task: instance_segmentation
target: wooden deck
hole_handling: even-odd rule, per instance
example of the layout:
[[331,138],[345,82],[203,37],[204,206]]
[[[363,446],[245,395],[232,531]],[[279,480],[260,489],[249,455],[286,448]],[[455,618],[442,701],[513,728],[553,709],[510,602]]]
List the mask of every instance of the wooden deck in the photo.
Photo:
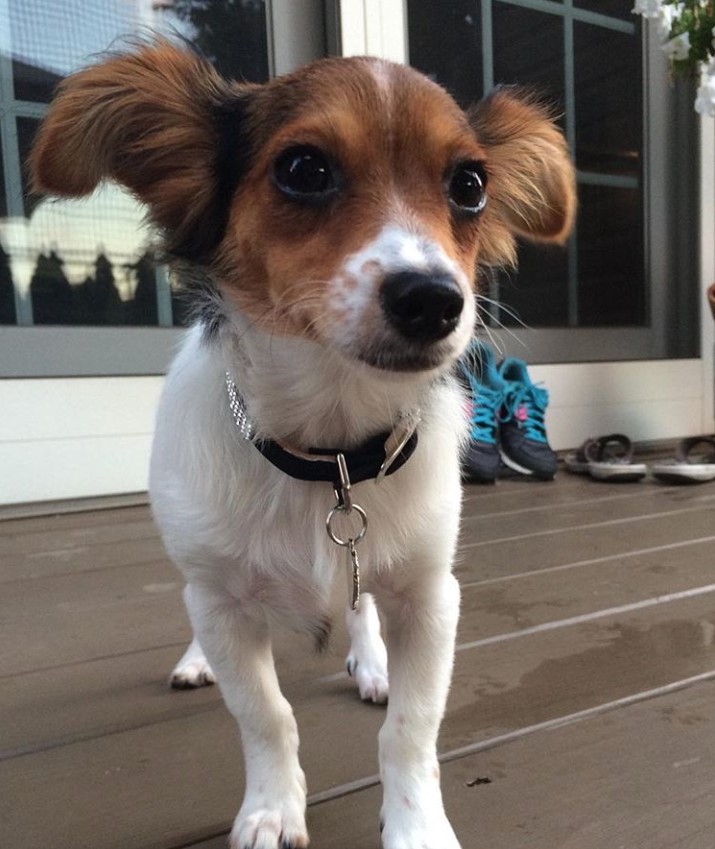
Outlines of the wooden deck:
[[[552,485],[509,479],[492,488],[468,488],[458,575],[463,585],[463,609],[453,687],[440,742],[446,805],[465,849],[713,849],[715,841],[715,484],[679,489],[656,484],[606,485],[561,474]],[[220,849],[241,797],[240,751],[235,729],[215,688],[189,692],[169,692],[165,679],[189,636],[178,575],[167,561],[145,506],[0,522],[0,847],[7,849]],[[296,711],[311,796],[308,816],[313,849],[378,849],[379,788],[376,774],[376,736],[384,709],[362,704],[342,671],[346,637],[339,632],[327,654],[316,658],[308,641],[280,638],[277,649],[284,690]]]

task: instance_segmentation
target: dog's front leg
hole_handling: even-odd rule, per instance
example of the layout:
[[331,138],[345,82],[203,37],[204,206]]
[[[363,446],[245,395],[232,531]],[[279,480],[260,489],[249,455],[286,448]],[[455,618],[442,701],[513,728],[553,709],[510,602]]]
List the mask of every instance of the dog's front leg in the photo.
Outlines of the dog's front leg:
[[382,837],[384,849],[459,849],[459,843],[445,814],[442,801],[436,746],[440,723],[444,712],[451,675],[459,604],[459,586],[450,573],[435,574],[412,563],[405,568],[411,577],[409,583],[380,597],[385,610],[390,692],[387,717],[380,734],[380,769],[383,786]]
[[238,722],[242,740],[246,771],[246,789],[243,803],[235,820],[230,839],[231,849],[302,849],[309,844],[305,820],[306,798],[305,778],[298,760],[298,731],[292,709],[280,690],[273,660],[269,628],[261,608],[241,605],[227,595],[197,584],[189,584],[185,591],[185,600],[195,633],[214,671],[226,705]]

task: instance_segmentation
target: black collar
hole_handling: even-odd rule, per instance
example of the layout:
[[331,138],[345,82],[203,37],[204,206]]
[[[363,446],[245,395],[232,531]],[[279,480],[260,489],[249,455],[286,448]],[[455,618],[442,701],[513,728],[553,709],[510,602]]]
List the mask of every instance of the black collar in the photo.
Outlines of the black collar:
[[307,453],[286,447],[273,440],[258,440],[253,443],[263,456],[279,469],[291,477],[302,480],[331,482],[336,488],[341,484],[337,461],[338,453],[344,456],[351,485],[366,480],[391,475],[403,466],[414,452],[419,439],[415,430],[410,433],[405,432],[405,441],[401,447],[395,446],[391,457],[390,446],[394,432],[383,432],[369,439],[356,448],[347,450],[334,448],[326,449],[311,448]]
[[419,411],[415,411],[391,431],[379,433],[352,449],[331,448],[327,449],[312,448],[304,451],[273,440],[256,438],[254,424],[249,418],[245,402],[229,372],[226,372],[226,383],[230,409],[236,426],[243,438],[250,440],[259,452],[276,467],[291,477],[307,481],[325,481],[339,488],[341,481],[338,465],[338,455],[342,455],[345,460],[349,481],[353,484],[370,479],[380,480],[401,468],[414,452],[418,439],[416,428],[419,421]]

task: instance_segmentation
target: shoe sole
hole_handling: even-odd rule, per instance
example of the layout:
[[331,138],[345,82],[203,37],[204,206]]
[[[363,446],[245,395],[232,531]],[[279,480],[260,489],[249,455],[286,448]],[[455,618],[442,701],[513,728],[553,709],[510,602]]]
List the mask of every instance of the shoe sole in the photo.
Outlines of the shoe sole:
[[566,455],[564,462],[564,466],[566,470],[574,474],[587,475],[589,474],[589,465],[587,461],[578,460],[570,455]]
[[693,484],[709,482],[715,480],[715,464],[664,463],[666,464],[655,464],[650,467],[651,474],[657,479],[667,483],[676,484]]
[[547,481],[553,480],[555,473],[545,473],[532,470],[522,466],[507,455],[506,455],[501,448],[499,451],[501,459],[505,466],[523,475],[535,477],[540,480]]
[[647,474],[647,467],[643,464],[590,463],[588,471],[592,478],[596,480],[608,482],[620,482],[624,483],[641,481]]

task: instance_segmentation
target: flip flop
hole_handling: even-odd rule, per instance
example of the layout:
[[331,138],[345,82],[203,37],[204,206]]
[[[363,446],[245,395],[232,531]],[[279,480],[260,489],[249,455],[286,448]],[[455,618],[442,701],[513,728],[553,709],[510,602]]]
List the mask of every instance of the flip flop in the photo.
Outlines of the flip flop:
[[677,447],[674,459],[657,463],[651,465],[650,470],[654,477],[666,483],[675,484],[685,484],[702,483],[715,480],[715,438],[708,436],[699,436],[682,440]]
[[576,474],[589,474],[589,463],[585,451],[587,446],[595,440],[589,438],[579,448],[567,453],[564,459],[564,464],[567,471]]
[[565,466],[568,471],[579,474],[587,474],[596,480],[610,482],[635,482],[641,480],[648,472],[645,464],[632,462],[633,455],[632,444],[628,437],[622,434],[612,434],[594,439],[587,439],[581,447],[565,456]]

